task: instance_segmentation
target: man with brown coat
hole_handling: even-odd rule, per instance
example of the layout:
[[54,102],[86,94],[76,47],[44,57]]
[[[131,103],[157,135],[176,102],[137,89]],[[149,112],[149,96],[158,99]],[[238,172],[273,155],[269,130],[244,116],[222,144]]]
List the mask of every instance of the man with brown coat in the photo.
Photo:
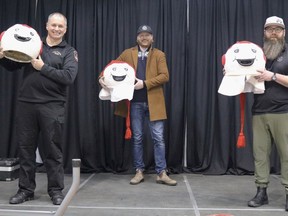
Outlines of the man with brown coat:
[[[136,170],[136,175],[131,179],[130,184],[135,185],[144,181],[144,174],[145,166],[143,158],[143,147],[144,127],[145,119],[148,122],[154,146],[155,168],[157,175],[156,183],[174,186],[178,183],[177,182],[168,177],[166,170],[165,145],[164,138],[164,120],[167,119],[165,101],[163,89],[163,84],[169,81],[169,74],[165,54],[161,51],[152,47],[153,39],[153,33],[151,27],[147,25],[143,25],[138,28],[137,35],[137,46],[124,50],[117,59],[118,60],[123,61],[131,65],[136,70],[136,77],[134,89],[134,94],[130,104],[130,114],[132,133],[133,152],[134,160],[134,166]],[[124,117],[128,115],[127,103],[122,101],[117,104],[115,113]],[[105,87],[105,82],[100,77],[99,82],[104,89]]]

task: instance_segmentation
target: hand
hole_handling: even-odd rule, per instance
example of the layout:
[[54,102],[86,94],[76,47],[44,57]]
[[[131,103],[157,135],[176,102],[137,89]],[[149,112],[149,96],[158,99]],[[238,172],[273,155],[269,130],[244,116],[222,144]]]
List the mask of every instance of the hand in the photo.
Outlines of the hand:
[[107,89],[108,88],[105,83],[104,78],[104,76],[100,77],[102,78],[98,78],[100,79],[98,80],[100,85],[101,85],[102,88]]
[[134,89],[137,90],[144,88],[144,81],[137,78],[136,77],[136,82],[134,86]]
[[40,71],[42,68],[44,64],[44,63],[40,55],[39,55],[38,59],[33,59],[32,58],[31,63],[34,69],[37,69],[35,70]]
[[0,58],[1,60],[4,56],[3,49],[4,48],[0,47]]
[[259,71],[259,75],[255,76],[255,79],[259,82],[267,81],[271,81],[272,77],[274,73],[265,69],[261,70],[257,70],[258,73]]

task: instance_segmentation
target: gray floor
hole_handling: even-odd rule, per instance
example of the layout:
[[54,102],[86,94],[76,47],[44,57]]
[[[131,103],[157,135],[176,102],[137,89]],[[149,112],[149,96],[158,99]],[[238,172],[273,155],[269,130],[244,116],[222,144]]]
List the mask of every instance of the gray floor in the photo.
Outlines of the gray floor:
[[[183,174],[171,175],[171,177],[178,181],[178,185],[174,187],[156,184],[154,174],[145,175],[145,181],[139,185],[133,186],[128,183],[132,175],[119,175],[108,173],[102,173],[100,174],[81,174],[81,181],[79,190],[70,203],[64,215],[72,216],[76,215],[95,216],[166,216],[200,216],[216,215],[222,216],[226,215],[241,216],[277,216],[288,215],[284,210],[285,200],[284,190],[280,182],[279,176],[271,175],[270,184],[268,191],[269,199],[269,204],[258,208],[251,208],[247,207],[247,201],[255,195],[256,189],[253,182],[253,176],[240,176],[224,175],[218,176],[190,174]],[[18,180],[8,182],[4,181],[0,182],[1,191],[0,198],[0,216],[10,216],[19,215],[23,216],[44,215],[53,215],[57,209],[57,206],[53,206],[46,192],[46,174],[42,173],[37,173],[37,188],[35,192],[35,200],[26,202],[18,205],[9,205],[8,198],[16,192]],[[72,175],[65,175],[65,186],[64,194],[68,191],[72,182]]]

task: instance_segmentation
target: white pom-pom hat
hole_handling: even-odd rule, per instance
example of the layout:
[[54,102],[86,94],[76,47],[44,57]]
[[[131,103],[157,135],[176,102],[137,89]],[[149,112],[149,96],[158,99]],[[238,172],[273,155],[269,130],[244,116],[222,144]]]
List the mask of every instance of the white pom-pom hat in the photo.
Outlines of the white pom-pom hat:
[[30,63],[33,58],[37,58],[41,53],[42,49],[42,43],[41,39],[35,29],[25,24],[15,24],[9,28],[5,31],[1,33],[0,38],[1,46],[3,49],[4,56],[7,58],[17,62]]
[[265,70],[266,58],[262,49],[257,45],[251,42],[247,41],[239,41],[230,47],[227,51],[222,57],[222,63],[224,72],[224,76],[218,90],[219,93],[228,96],[233,96],[240,95],[240,106],[241,116],[240,114],[241,122],[240,131],[238,137],[237,144],[237,148],[242,148],[246,146],[244,131],[244,122],[245,104],[246,98],[244,93],[248,92],[252,92],[255,94],[260,94],[264,93],[265,89],[264,81],[259,82],[255,77],[260,74],[257,70]]
[[126,62],[113,60],[106,66],[102,74],[104,81],[104,82],[107,87],[107,89],[102,88],[99,94],[99,98],[102,100],[109,100],[112,102],[117,102],[126,99],[130,101],[133,97],[134,92],[135,76],[135,72],[134,68],[127,63]]
[[218,91],[220,93],[227,96],[234,96],[244,92],[253,92],[257,94],[264,93],[265,87],[263,82],[258,82],[254,77],[260,74],[256,71],[265,69],[266,58],[263,51],[261,47],[251,42],[247,41],[240,41],[232,45],[222,57],[222,63],[224,72],[224,76]]

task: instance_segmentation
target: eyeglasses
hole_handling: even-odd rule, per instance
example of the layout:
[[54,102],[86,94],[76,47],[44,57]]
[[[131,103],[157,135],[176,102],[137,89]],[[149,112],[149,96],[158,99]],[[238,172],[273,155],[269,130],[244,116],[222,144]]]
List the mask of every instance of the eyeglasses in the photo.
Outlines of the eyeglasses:
[[272,28],[271,26],[269,29],[269,27],[264,30],[266,31],[268,31],[266,32],[271,33],[275,31],[277,33],[279,33],[283,31],[284,29],[280,27]]

